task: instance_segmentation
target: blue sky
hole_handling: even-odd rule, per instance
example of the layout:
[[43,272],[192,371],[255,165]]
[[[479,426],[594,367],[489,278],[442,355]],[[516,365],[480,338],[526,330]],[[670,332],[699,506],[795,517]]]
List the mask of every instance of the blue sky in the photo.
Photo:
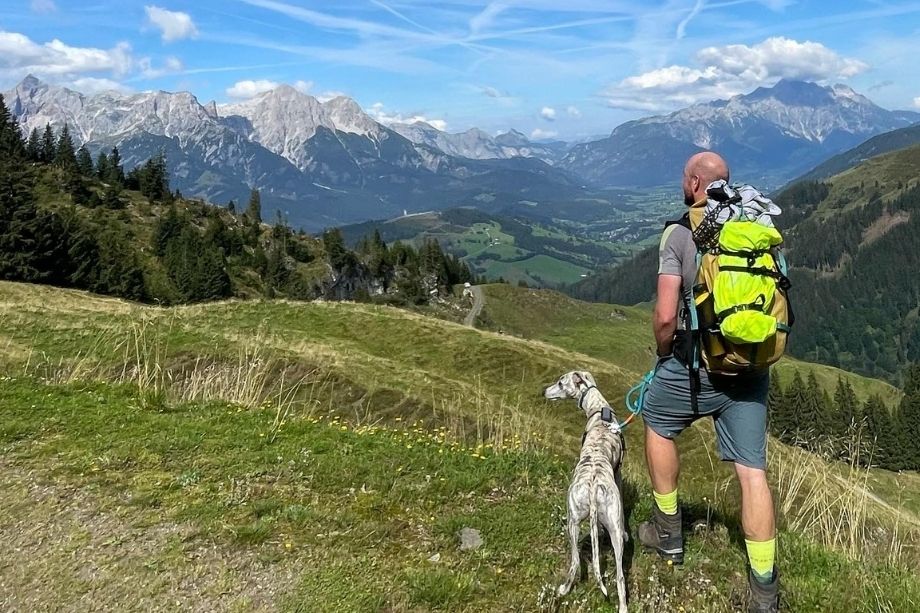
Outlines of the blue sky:
[[888,108],[920,108],[920,2],[873,0],[829,1],[759,0],[451,0],[440,2],[421,0],[199,0],[195,2],[103,0],[0,0],[0,90],[8,89],[28,73],[84,91],[104,89],[191,91],[203,102],[240,100],[276,83],[288,83],[319,97],[347,93],[383,122],[421,118],[454,132],[476,126],[492,132],[514,128],[536,137],[582,138],[605,134],[624,120],[749,91],[783,77],[846,83]]

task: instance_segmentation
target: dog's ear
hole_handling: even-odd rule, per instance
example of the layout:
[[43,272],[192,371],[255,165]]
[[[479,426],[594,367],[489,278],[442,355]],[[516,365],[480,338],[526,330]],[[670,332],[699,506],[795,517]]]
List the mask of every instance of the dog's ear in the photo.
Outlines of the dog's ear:
[[588,385],[592,386],[596,386],[596,382],[594,378],[589,371],[579,371],[578,374]]

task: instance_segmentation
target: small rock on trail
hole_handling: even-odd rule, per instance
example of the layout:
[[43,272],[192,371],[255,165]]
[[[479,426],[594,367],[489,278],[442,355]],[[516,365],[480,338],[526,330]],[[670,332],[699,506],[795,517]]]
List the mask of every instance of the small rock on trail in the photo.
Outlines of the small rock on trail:
[[460,550],[475,550],[479,548],[483,545],[483,542],[480,531],[476,529],[465,527],[459,531],[460,545]]

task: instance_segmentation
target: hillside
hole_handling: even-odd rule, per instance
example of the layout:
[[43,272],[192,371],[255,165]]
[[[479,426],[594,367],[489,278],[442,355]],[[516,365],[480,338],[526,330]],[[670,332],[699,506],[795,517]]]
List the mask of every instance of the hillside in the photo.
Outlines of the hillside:
[[[822,199],[798,205],[806,217],[787,232],[789,257],[794,266],[792,279],[802,297],[796,306],[802,324],[797,326],[793,348],[796,355],[872,375],[897,376],[905,363],[920,360],[920,327],[916,315],[920,290],[914,270],[918,264],[916,243],[920,226],[920,192],[915,174],[920,165],[920,147],[915,146],[873,158],[828,180],[829,189]],[[853,329],[866,332],[853,335]]]
[[[344,303],[232,302],[166,309],[141,306],[67,290],[0,282],[0,358],[8,375],[0,384],[0,461],[5,469],[0,500],[5,580],[0,599],[14,608],[52,608],[63,602],[93,602],[102,606],[161,608],[168,606],[301,610],[347,609],[592,610],[601,605],[598,592],[582,581],[568,600],[558,603],[549,592],[563,563],[564,544],[559,531],[568,472],[577,450],[582,422],[570,405],[546,405],[535,393],[572,365],[589,368],[613,402],[638,375],[640,364],[626,368],[558,346],[476,330],[387,307]],[[782,485],[802,463],[794,451],[773,450],[784,529],[780,536],[788,608],[862,612],[877,601],[894,610],[910,610],[920,599],[920,584],[909,568],[916,551],[911,477],[887,475],[867,488],[902,507],[897,535],[888,528],[893,510],[862,495],[865,514],[854,529],[873,530],[872,548],[850,551],[824,541],[816,529],[800,526],[793,501],[810,491],[808,484]],[[630,557],[629,583],[633,607],[733,611],[743,591],[743,551],[735,539],[738,516],[727,467],[711,464],[711,436],[686,436],[681,446],[686,467],[682,489],[691,519],[711,517],[710,529],[690,534],[687,565],[673,572],[639,551]],[[633,527],[650,511],[637,428],[632,430],[626,466],[627,502]],[[485,545],[474,553],[458,549],[456,535],[462,526],[480,529]],[[891,536],[900,544],[894,567],[885,562]],[[639,315],[628,309],[623,332],[632,331]]]
[[854,167],[870,158],[920,144],[920,125],[913,125],[908,127],[895,130],[872,137],[854,148],[830,158],[809,172],[795,180],[795,182],[820,180],[828,178]]

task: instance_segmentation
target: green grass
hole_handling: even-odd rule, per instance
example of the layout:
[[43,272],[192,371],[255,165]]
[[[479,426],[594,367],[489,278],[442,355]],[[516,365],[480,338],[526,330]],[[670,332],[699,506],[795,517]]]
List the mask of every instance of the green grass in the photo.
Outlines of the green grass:
[[[582,274],[588,273],[589,268],[580,266],[545,255],[540,254],[523,260],[511,262],[490,259],[483,262],[486,277],[492,279],[502,278],[511,283],[522,281],[538,286],[547,284],[556,285],[563,283],[571,283],[580,279]],[[485,252],[491,255],[491,249]]]
[[[532,331],[555,326],[557,338],[538,340],[476,330],[392,308],[342,303],[235,302],[167,309],[145,307],[52,288],[0,283],[0,360],[7,374],[0,382],[0,542],[8,553],[0,563],[5,586],[32,600],[21,609],[51,609],[88,598],[109,608],[206,608],[317,611],[532,611],[591,611],[606,606],[587,578],[561,603],[551,593],[564,567],[563,524],[565,492],[583,424],[572,403],[546,404],[537,393],[562,372],[576,366],[591,370],[614,405],[646,364],[644,349],[625,341],[648,323],[641,309],[602,312],[587,304],[566,337],[561,295],[543,292],[532,297],[513,288],[487,288],[487,307],[519,314],[514,326]],[[690,520],[710,517],[710,529],[689,536],[687,566],[675,570],[638,551],[628,561],[632,609],[734,611],[744,592],[744,554],[738,531],[737,491],[728,468],[714,461],[711,425],[699,424],[682,439],[682,497]],[[842,611],[913,610],[920,601],[920,583],[913,574],[870,557],[857,562],[800,535],[782,532],[780,543],[788,609]],[[651,503],[637,428],[629,430],[625,496],[632,526],[649,515]],[[466,526],[481,530],[485,546],[473,552],[459,550],[457,532]],[[575,344],[598,330],[619,332],[619,343]],[[884,488],[911,482],[886,474]],[[233,376],[248,378],[250,387],[235,391]],[[508,290],[518,307],[495,297]],[[80,569],[106,567],[91,579]]]
[[[276,439],[268,439],[275,413],[264,410],[243,411],[221,403],[173,406],[167,411],[148,411],[131,388],[104,385],[54,386],[23,378],[0,383],[4,419],[0,439],[5,461],[39,472],[55,488],[77,487],[92,492],[96,513],[113,513],[126,494],[131,501],[130,517],[137,522],[172,522],[193,527],[189,541],[196,546],[258,551],[264,562],[281,565],[288,561],[302,569],[283,599],[289,608],[308,610],[369,610],[378,608],[452,610],[536,610],[546,585],[556,578],[563,558],[562,507],[570,462],[542,452],[493,453],[458,448],[418,431],[344,425],[334,417],[293,415]],[[780,536],[790,610],[874,611],[876,595],[897,607],[920,603],[920,586],[915,577],[889,568],[855,566],[790,534]],[[689,537],[687,566],[673,572],[646,554],[634,554],[630,575],[634,601],[658,607],[727,610],[743,591],[741,550],[731,521],[710,532]],[[585,580],[563,609],[590,610],[603,604],[598,594]],[[456,533],[465,526],[481,529],[485,546],[476,552],[460,551]],[[634,503],[634,517],[648,511],[647,494]],[[155,577],[154,568],[139,578],[143,587]],[[858,580],[863,572],[871,572],[872,583]],[[839,590],[840,585],[861,586],[854,590]]]

